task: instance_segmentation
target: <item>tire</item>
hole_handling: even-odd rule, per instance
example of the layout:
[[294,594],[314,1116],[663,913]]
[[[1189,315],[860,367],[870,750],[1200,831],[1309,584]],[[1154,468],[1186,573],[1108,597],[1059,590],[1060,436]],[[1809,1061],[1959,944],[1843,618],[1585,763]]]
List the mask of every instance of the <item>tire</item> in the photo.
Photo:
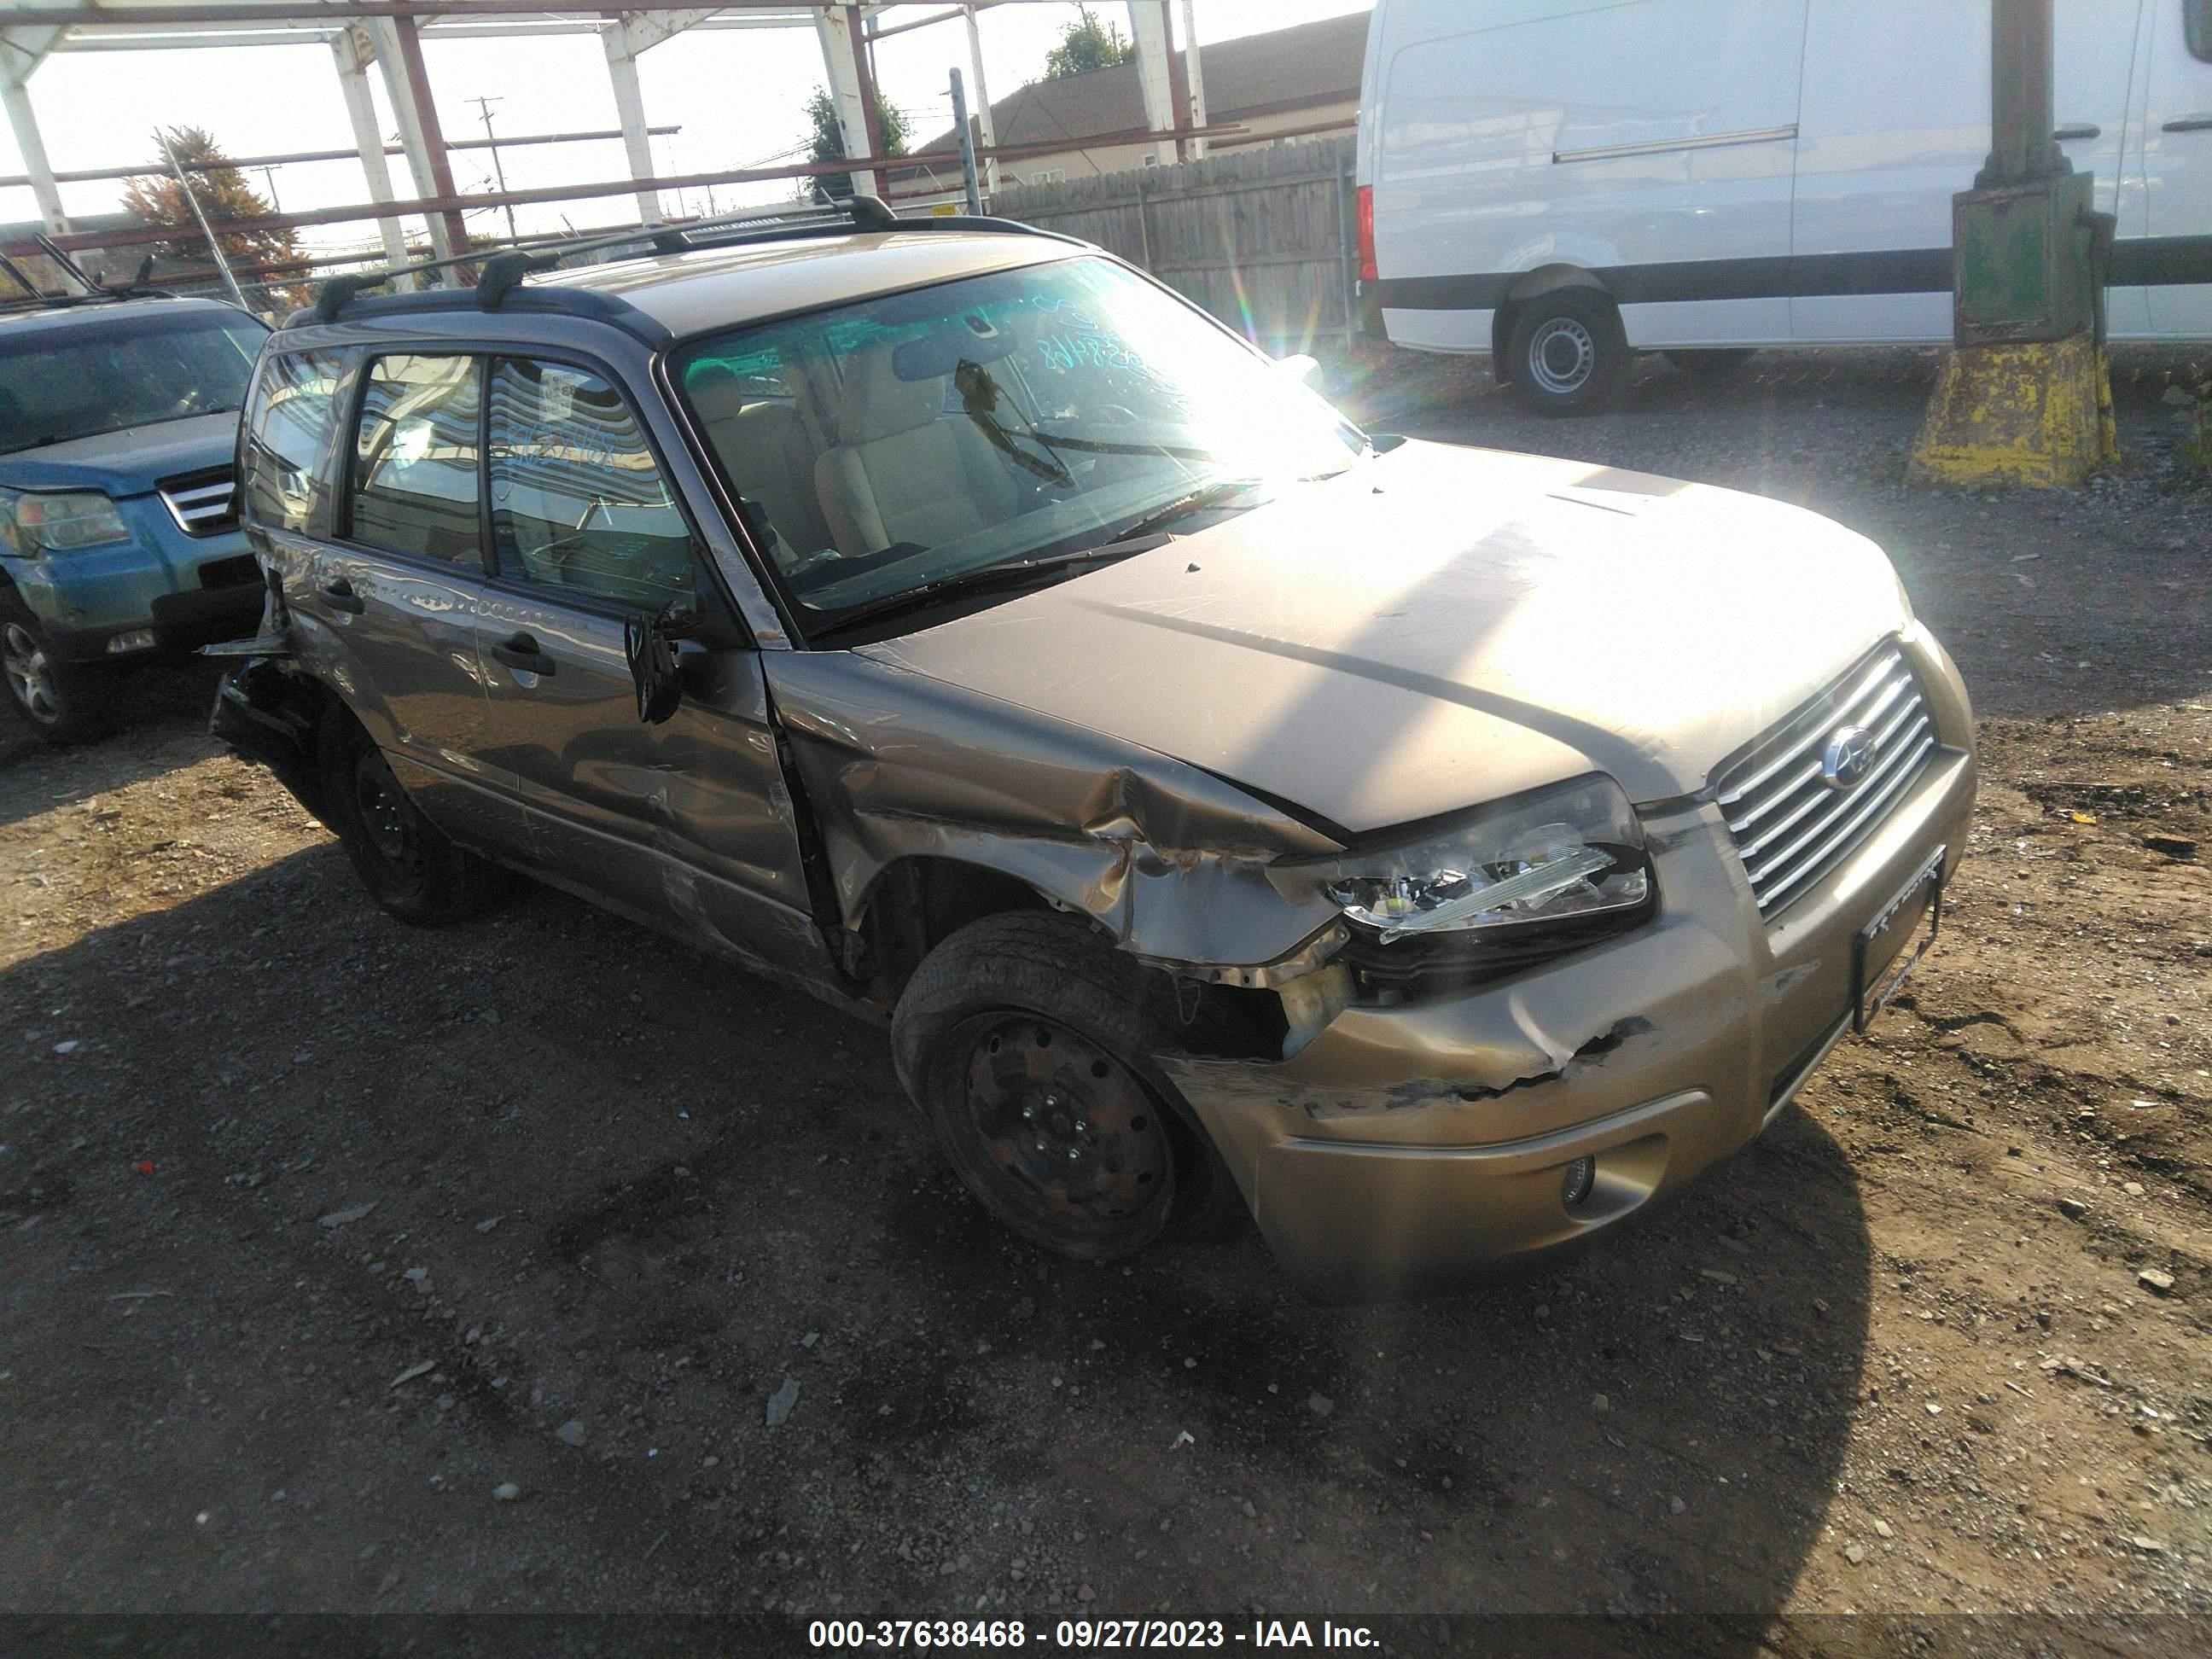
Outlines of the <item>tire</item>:
[[1698,383],[1724,380],[1741,369],[1756,353],[1756,348],[1674,349],[1662,354],[1683,376]]
[[439,927],[483,915],[507,890],[505,873],[489,862],[461,849],[424,817],[393,775],[381,750],[352,716],[334,710],[323,724],[319,761],[329,821],[371,896],[385,912],[411,925]]
[[1040,1247],[1080,1260],[1112,1261],[1136,1255],[1165,1234],[1189,1243],[1227,1237],[1244,1224],[1245,1212],[1231,1176],[1151,1056],[1168,1042],[1138,964],[1108,945],[1084,921],[1055,914],[1018,912],[986,918],[956,932],[929,953],[903,992],[893,1021],[894,1052],[902,1082],[930,1121],[947,1158],[973,1195],[1004,1225]]
[[52,649],[41,626],[27,609],[11,601],[0,605],[0,675],[5,675],[9,705],[23,725],[43,741],[56,746],[72,746],[98,738],[112,726],[113,710],[100,670],[66,662]]
[[1561,416],[1595,412],[1610,401],[1626,375],[1632,358],[1616,308],[1609,296],[1595,289],[1572,287],[1555,289],[1519,305],[1508,337],[1508,360],[1512,382],[1525,404],[1537,413]]

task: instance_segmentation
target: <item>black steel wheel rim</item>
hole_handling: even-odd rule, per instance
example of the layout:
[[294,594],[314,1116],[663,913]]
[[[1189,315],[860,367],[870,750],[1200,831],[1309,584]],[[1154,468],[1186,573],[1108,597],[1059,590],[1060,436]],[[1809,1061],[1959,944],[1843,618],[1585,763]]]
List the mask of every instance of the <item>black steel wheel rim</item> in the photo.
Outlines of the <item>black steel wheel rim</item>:
[[372,747],[358,756],[354,770],[354,799],[359,822],[369,848],[384,866],[411,882],[419,878],[422,868],[422,839],[415,807],[402,790],[382,755]]
[[1140,1081],[1113,1054],[1062,1024],[1027,1012],[1005,1011],[969,1019],[957,1030],[954,1053],[963,1055],[964,1113],[978,1174],[997,1203],[1037,1230],[1077,1243],[1103,1243],[1143,1230],[1170,1193],[1171,1152],[1161,1109]]

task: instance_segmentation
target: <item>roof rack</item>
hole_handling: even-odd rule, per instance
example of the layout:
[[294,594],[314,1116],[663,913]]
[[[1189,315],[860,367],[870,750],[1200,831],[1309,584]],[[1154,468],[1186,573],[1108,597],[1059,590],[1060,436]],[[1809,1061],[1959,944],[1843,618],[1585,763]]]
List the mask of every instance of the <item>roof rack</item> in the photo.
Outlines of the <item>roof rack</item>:
[[754,211],[674,226],[642,227],[617,233],[543,242],[330,277],[319,285],[312,314],[323,322],[333,322],[352,299],[396,279],[470,266],[477,268],[472,295],[481,309],[493,310],[531,274],[556,268],[577,255],[619,248],[667,254],[701,249],[859,232],[975,230],[1042,235],[1051,234],[1016,221],[980,216],[934,216],[903,219],[874,196],[857,193],[843,200],[782,211]]

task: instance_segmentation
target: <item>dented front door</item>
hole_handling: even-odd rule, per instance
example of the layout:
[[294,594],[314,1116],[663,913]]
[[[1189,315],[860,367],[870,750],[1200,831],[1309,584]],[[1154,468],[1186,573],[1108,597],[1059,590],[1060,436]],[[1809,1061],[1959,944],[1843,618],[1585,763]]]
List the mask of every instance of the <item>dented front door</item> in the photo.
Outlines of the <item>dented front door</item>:
[[823,957],[807,910],[799,852],[769,726],[766,692],[757,653],[738,647],[687,650],[684,702],[672,718],[656,726],[641,721],[625,648],[625,629],[672,605],[689,611],[702,603],[694,538],[625,400],[605,376],[575,365],[517,358],[494,360],[489,378],[489,489],[498,568],[480,603],[477,642],[487,694],[487,763],[526,814],[534,861],[550,878],[629,914],[765,965],[812,969]]

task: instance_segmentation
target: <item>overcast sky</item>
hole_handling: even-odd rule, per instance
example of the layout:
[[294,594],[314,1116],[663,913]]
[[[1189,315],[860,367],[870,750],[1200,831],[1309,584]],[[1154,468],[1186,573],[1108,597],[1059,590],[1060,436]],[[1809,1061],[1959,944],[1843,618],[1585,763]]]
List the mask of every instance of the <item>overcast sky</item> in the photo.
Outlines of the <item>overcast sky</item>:
[[[327,46],[53,53],[30,84],[50,160],[58,171],[146,161],[155,125],[203,125],[234,156],[351,147],[352,137]],[[645,53],[640,68],[649,121],[684,130],[654,142],[656,171],[665,177],[796,161],[805,140],[805,100],[826,78],[812,28],[696,31]],[[601,49],[590,34],[508,40],[427,40],[425,58],[447,139],[483,136],[482,96],[501,135],[615,128],[617,122]],[[957,19],[899,35],[876,48],[884,94],[907,115],[916,145],[951,125],[946,70],[968,65],[965,29]],[[1045,54],[1077,9],[1068,3],[1002,5],[980,15],[990,92],[998,100],[1042,75]],[[1196,0],[1200,40],[1220,40],[1370,8],[1373,0]],[[627,176],[618,142],[502,150],[508,185],[521,188]],[[288,210],[367,201],[369,194],[356,161],[276,168],[273,191]],[[518,212],[524,231],[619,222],[625,198],[599,198]],[[119,206],[120,183],[64,185],[64,208],[76,216],[109,212]],[[455,183],[465,192],[494,188],[487,151],[453,152]],[[374,235],[365,222],[303,232],[302,241],[322,249],[362,245]],[[0,222],[35,219],[37,208],[27,188],[0,189]],[[788,183],[714,192],[718,209],[790,195]],[[12,132],[0,121],[0,175],[22,173]],[[1094,0],[1093,11],[1129,33],[1126,5]],[[387,136],[395,132],[380,76],[371,75]],[[391,161],[398,194],[412,194],[401,159]],[[704,191],[687,194],[685,210],[707,211]],[[492,232],[497,215],[472,216],[472,222]]]

